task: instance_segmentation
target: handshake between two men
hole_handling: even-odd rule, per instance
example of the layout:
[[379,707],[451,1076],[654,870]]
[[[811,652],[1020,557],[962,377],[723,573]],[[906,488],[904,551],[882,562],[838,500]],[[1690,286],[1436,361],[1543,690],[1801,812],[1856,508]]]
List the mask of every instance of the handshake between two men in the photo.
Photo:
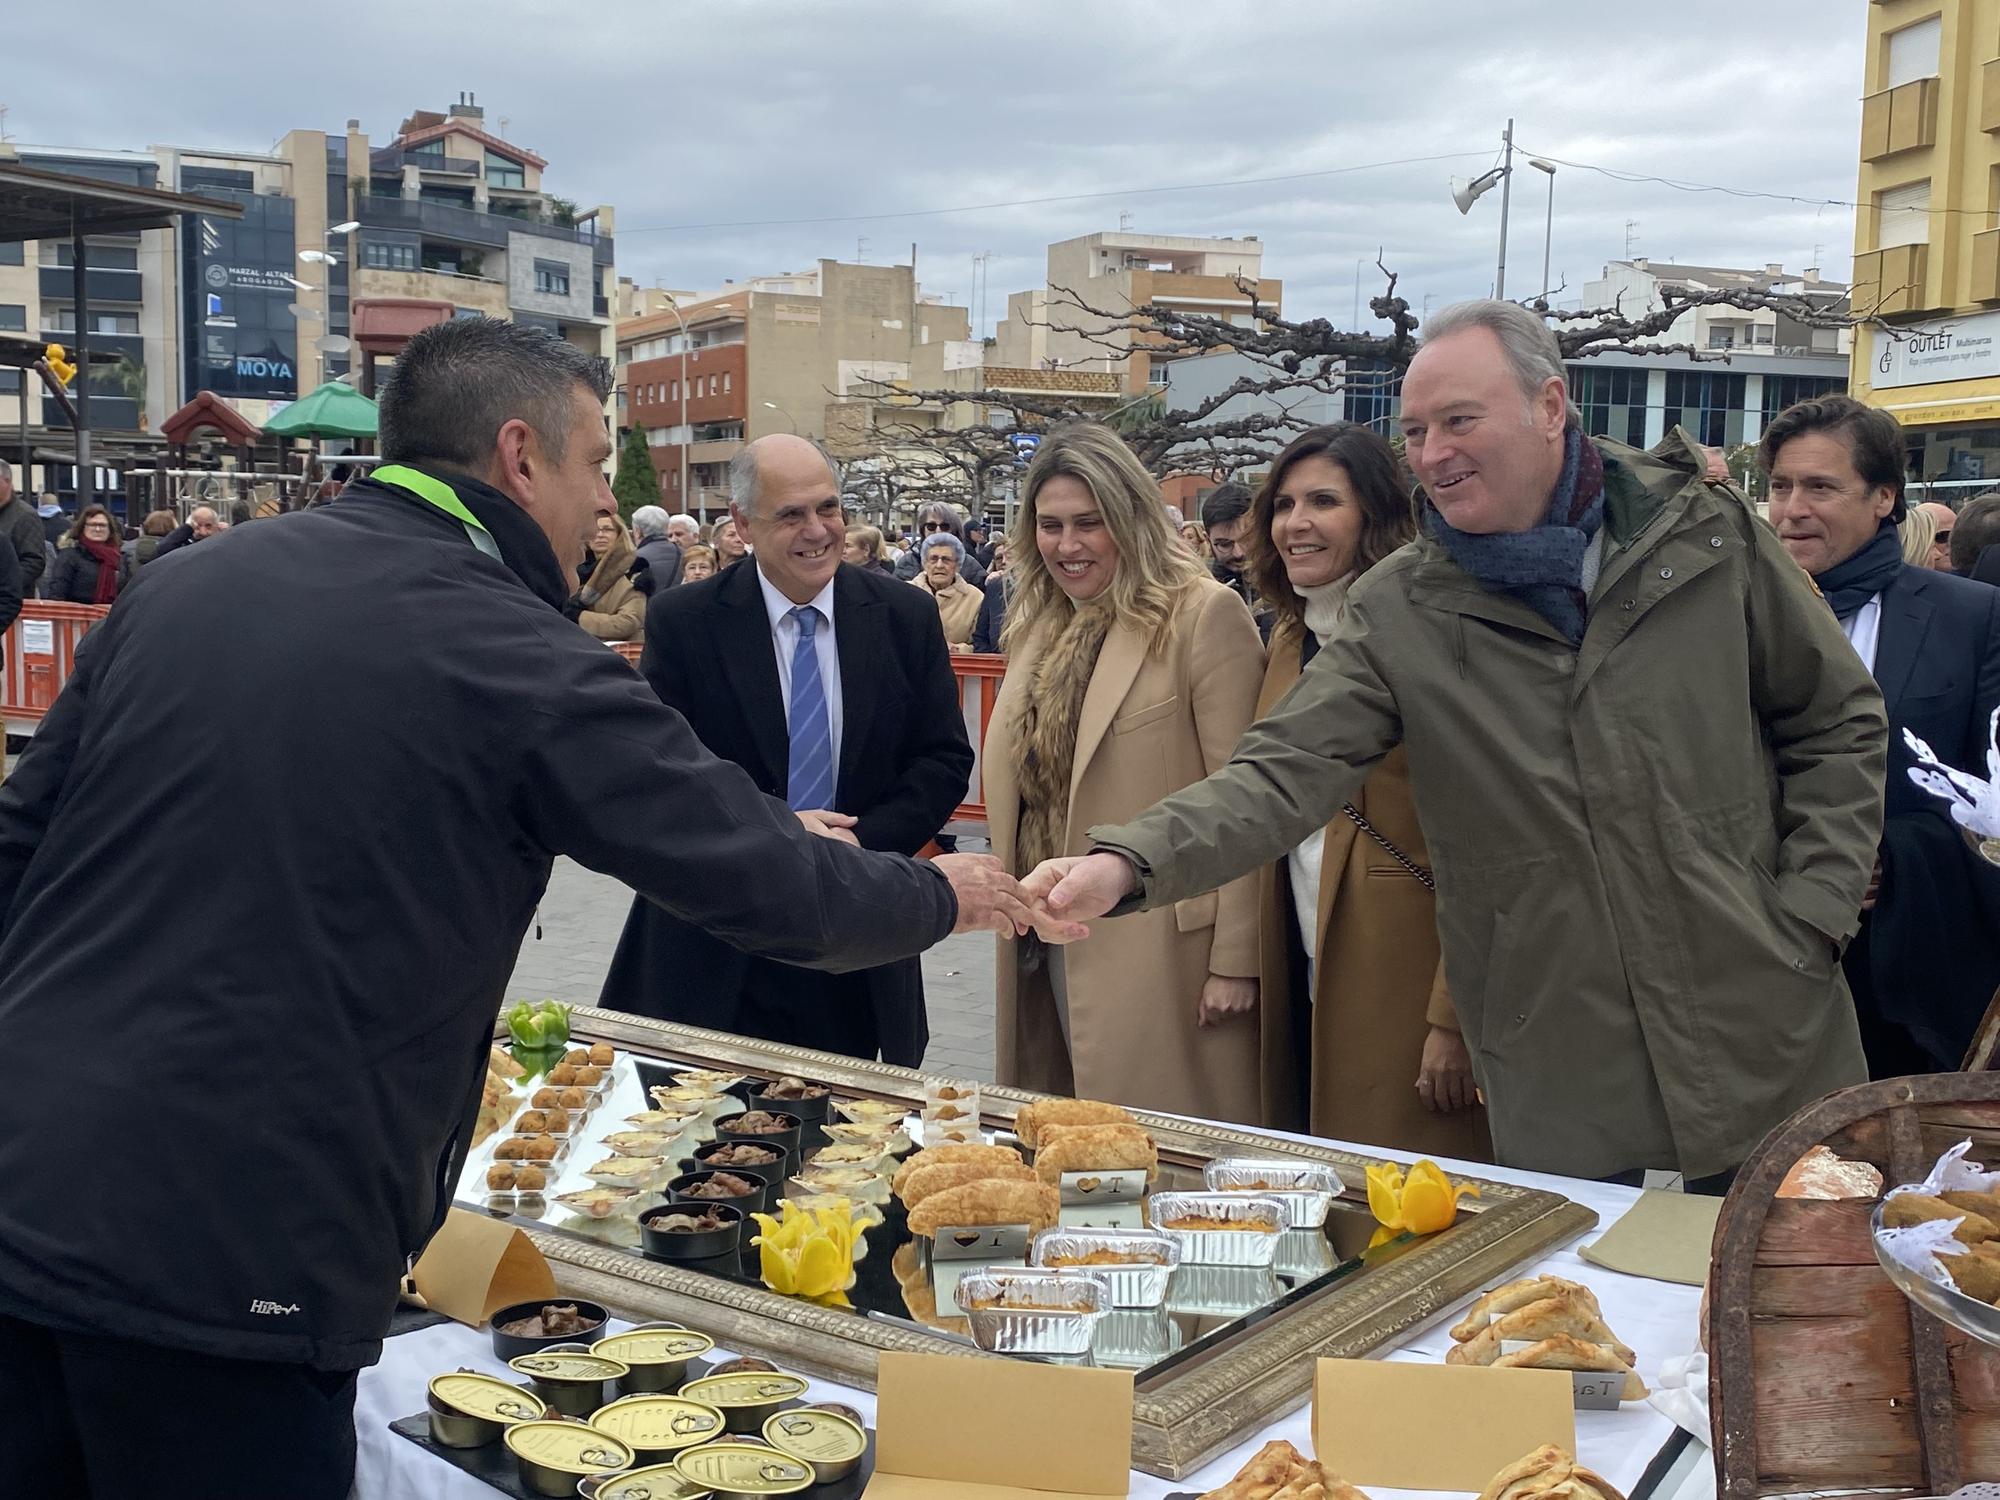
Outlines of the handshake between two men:
[[[1015,938],[1034,932],[1046,943],[1067,944],[1088,936],[1087,919],[1104,914],[1141,887],[1132,863],[1117,854],[1104,853],[1046,861],[1024,879],[1016,880],[993,855],[954,853],[937,855],[932,862],[951,886],[959,908],[954,933],[990,930]],[[852,829],[857,820],[850,815],[814,810],[796,814],[813,834],[859,846]]]

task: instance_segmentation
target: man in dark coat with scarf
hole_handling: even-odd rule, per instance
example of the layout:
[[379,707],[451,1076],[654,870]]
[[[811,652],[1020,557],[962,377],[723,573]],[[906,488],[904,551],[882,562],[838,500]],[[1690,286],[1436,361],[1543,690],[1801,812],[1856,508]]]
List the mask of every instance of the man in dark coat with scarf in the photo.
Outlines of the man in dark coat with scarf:
[[2000,979],[2000,873],[1971,853],[1943,806],[1910,783],[1904,729],[1916,732],[1948,764],[1983,775],[1992,711],[2000,700],[2000,588],[1905,564],[1897,528],[1905,514],[1902,430],[1891,414],[1841,395],[1794,405],[1774,419],[1763,434],[1759,456],[1771,480],[1771,519],[1789,553],[1810,573],[1883,693],[1890,729],[1884,829],[1861,930],[1844,957],[1873,1077],[1956,1069]]

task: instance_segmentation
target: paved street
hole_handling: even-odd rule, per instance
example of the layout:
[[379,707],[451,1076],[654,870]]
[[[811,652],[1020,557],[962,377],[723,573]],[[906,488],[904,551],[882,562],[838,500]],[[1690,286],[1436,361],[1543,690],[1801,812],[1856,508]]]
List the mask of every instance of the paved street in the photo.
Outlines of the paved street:
[[[558,861],[539,916],[540,940],[530,928],[508,988],[508,1000],[552,998],[594,1004],[630,904],[631,892],[619,882],[590,872],[566,859]],[[994,1070],[993,975],[994,938],[987,934],[949,938],[923,958],[932,1038],[925,1069],[990,1082]],[[980,847],[968,839],[961,847]]]

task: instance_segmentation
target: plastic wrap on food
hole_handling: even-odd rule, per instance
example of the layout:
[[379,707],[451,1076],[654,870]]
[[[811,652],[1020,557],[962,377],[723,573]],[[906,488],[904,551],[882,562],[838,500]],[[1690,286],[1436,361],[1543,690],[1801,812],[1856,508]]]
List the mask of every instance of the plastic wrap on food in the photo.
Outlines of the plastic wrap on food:
[[1081,1356],[1089,1351],[1095,1324],[1112,1306],[1112,1295],[1105,1279],[1089,1271],[995,1269],[971,1272],[960,1278],[953,1294],[958,1307],[967,1317],[975,1343],[991,1352]]
[[1169,1280],[1182,1258],[1181,1245],[1175,1238],[1157,1230],[1108,1230],[1055,1228],[1036,1235],[1031,1250],[1031,1264],[1039,1269],[1085,1270],[1106,1279],[1115,1307],[1127,1309],[1157,1308],[1164,1301]]
[[1154,1194],[1146,1200],[1148,1221],[1153,1228],[1174,1236],[1181,1246],[1183,1264],[1257,1267],[1270,1268],[1287,1222],[1287,1208],[1278,1198],[1262,1195],[1215,1192],[1171,1192]]
[[1321,1164],[1273,1159],[1227,1158],[1210,1161],[1204,1168],[1204,1186],[1215,1192],[1246,1193],[1276,1197],[1286,1205],[1289,1229],[1317,1229],[1324,1225],[1333,1200],[1344,1190],[1341,1180],[1334,1168]]

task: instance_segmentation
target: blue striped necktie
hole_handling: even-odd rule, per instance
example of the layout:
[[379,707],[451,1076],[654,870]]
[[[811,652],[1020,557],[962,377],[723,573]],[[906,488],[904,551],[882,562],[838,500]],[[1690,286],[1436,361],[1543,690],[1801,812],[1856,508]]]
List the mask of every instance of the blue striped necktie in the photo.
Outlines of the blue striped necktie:
[[828,706],[817,654],[815,636],[821,617],[813,607],[802,606],[789,611],[798,631],[791,667],[791,698],[788,725],[790,747],[787,801],[793,810],[831,810],[834,796],[834,774]]

